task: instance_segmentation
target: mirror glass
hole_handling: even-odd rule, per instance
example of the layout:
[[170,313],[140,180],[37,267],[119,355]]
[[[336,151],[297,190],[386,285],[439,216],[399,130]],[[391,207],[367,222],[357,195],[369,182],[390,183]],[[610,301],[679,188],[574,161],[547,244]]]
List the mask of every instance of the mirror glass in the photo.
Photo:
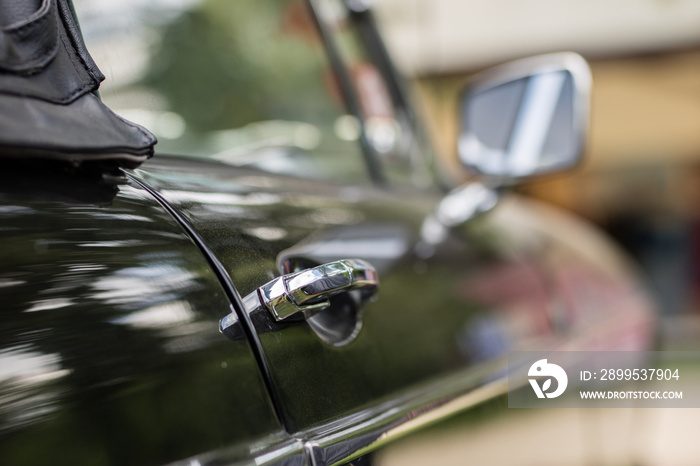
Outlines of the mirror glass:
[[550,68],[546,71],[523,73],[508,80],[491,72],[491,79],[484,79],[468,89],[464,96],[461,112],[461,127],[458,150],[461,161],[470,169],[480,174],[514,178],[552,172],[568,168],[578,163],[583,147],[587,116],[583,112],[587,97],[578,87],[574,75],[568,68]]

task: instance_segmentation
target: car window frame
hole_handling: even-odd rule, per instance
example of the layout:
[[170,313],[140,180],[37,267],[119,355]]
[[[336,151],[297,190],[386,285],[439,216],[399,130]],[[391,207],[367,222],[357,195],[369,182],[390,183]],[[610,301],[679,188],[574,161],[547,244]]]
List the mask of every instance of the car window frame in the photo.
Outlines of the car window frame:
[[[408,121],[406,129],[417,144],[421,159],[419,163],[411,165],[410,172],[422,172],[420,187],[424,189],[435,188],[445,191],[451,187],[446,178],[438,167],[434,149],[421,122],[419,113],[408,93],[405,85],[385,45],[371,8],[363,2],[354,2],[350,0],[337,0],[346,10],[348,20],[356,27],[363,48],[371,64],[375,66],[387,87],[392,107],[405,115]],[[353,82],[349,69],[327,24],[323,20],[319,0],[305,0],[310,10],[331,65],[337,76],[346,108],[350,114],[356,118],[360,131],[359,140],[371,182],[380,187],[398,187],[389,180],[387,164],[383,162],[382,157],[374,147],[367,134],[366,117],[362,110],[359,96]]]

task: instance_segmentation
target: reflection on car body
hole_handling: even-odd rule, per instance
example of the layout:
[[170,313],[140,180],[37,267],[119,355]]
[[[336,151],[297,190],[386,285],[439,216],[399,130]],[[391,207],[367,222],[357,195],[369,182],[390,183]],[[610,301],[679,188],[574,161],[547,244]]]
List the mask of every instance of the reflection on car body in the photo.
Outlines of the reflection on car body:
[[[117,20],[109,21],[110,8],[125,14],[137,37],[151,37],[150,52],[141,43],[142,69],[134,68],[101,90],[103,100],[132,117],[171,114],[159,135],[163,150],[136,169],[80,160],[74,165],[29,156],[5,164],[0,183],[2,324],[0,328],[0,456],[9,464],[159,464],[331,464],[371,460],[370,453],[396,438],[505,394],[508,350],[643,349],[650,345],[654,322],[652,307],[624,259],[603,237],[582,222],[500,189],[514,180],[554,168],[537,147],[558,147],[545,127],[524,171],[511,163],[509,144],[499,148],[500,163],[479,171],[482,154],[464,154],[466,164],[488,176],[449,191],[429,151],[416,115],[379,39],[371,12],[360,2],[333,0],[291,1],[131,2],[128,7],[81,1],[86,14],[83,26],[88,44],[112,52],[129,50]],[[520,66],[516,80],[535,80],[544,73],[569,73],[568,63],[581,57],[556,55]],[[553,115],[574,110],[575,78],[550,97]],[[479,91],[509,82],[497,71],[464,96],[465,114]],[[575,140],[555,165],[560,168],[577,162],[581,141]],[[516,99],[511,109],[526,127],[534,104]],[[317,273],[320,282],[289,283],[305,273]],[[291,316],[274,308],[273,295],[294,312]]]

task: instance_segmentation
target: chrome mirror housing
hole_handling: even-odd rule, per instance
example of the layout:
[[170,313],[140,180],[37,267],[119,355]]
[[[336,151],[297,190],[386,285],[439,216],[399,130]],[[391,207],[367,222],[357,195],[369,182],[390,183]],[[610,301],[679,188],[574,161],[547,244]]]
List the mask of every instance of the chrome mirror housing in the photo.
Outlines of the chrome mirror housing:
[[591,75],[587,62],[578,54],[566,52],[539,56],[516,61],[485,71],[474,78],[463,93],[460,114],[461,118],[458,154],[465,167],[474,173],[494,178],[499,182],[564,170],[575,166],[581,159],[588,128]]

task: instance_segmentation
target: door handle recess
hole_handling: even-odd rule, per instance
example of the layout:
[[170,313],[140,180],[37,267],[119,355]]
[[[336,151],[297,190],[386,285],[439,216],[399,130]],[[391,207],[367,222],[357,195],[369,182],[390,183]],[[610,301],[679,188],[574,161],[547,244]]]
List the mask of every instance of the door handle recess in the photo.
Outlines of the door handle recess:
[[[331,306],[330,298],[344,292],[350,293],[359,308],[374,296],[379,286],[378,272],[368,261],[357,259],[343,259],[293,273],[283,275],[274,279],[250,293],[242,299],[245,312],[259,322],[255,324],[258,331],[268,331],[274,328],[260,319],[264,313],[270,315],[274,322],[280,322],[295,314],[303,313],[311,327],[323,341],[338,346],[351,341],[359,330],[360,321],[357,313],[353,314],[350,322],[347,315],[330,325],[316,319],[323,314],[317,313]],[[239,323],[236,312],[232,312],[220,320],[219,330],[233,341],[243,337],[243,331]],[[337,309],[342,313],[345,307],[341,306]],[[336,329],[339,324],[343,330]],[[333,331],[329,332],[331,326]]]

